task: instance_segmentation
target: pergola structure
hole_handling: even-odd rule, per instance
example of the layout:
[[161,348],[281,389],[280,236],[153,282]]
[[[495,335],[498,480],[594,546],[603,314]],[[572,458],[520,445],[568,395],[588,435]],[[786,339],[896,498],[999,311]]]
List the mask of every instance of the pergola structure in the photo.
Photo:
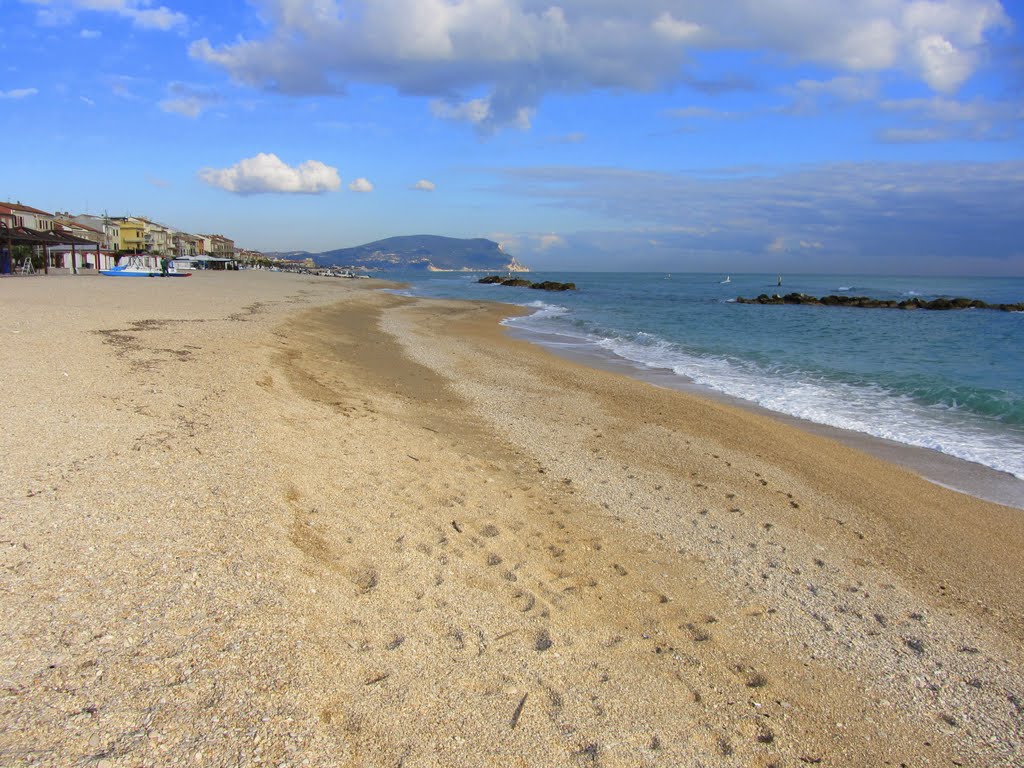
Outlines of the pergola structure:
[[97,269],[100,244],[65,232],[55,231],[37,231],[21,226],[12,226],[7,222],[0,219],[0,247],[6,246],[6,253],[0,253],[0,274],[10,274],[14,271],[13,256],[13,249],[15,245],[43,246],[48,256],[44,260],[44,272],[49,273],[49,246],[64,245],[71,245],[71,271],[77,274],[76,258],[76,249],[80,246],[90,246],[81,250],[94,250],[97,255]]

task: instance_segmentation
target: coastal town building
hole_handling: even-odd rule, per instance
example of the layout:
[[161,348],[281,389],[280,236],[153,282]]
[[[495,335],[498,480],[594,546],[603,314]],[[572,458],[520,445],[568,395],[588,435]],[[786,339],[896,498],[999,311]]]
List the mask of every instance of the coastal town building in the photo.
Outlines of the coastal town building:
[[39,209],[24,205],[20,203],[0,203],[0,214],[5,216],[13,227],[23,227],[27,229],[42,232],[52,231],[58,223],[55,215]]
[[143,224],[143,233],[146,252],[160,256],[173,255],[173,231],[168,227],[148,219],[139,217]]
[[158,261],[162,257],[173,259],[179,268],[232,269],[242,253],[252,263],[265,260],[262,253],[255,251],[239,251],[232,239],[221,234],[190,234],[141,216],[118,216],[83,214],[72,215],[69,211],[52,213],[18,202],[0,202],[0,274],[41,272],[50,273],[93,273],[114,267],[124,253],[145,255]]
[[19,203],[0,203],[0,274],[10,274],[16,271],[27,272],[42,271],[49,274],[53,270],[77,272],[78,267],[92,266],[97,262],[86,263],[84,252],[90,250],[96,255],[99,250],[99,243],[76,234],[63,225],[57,215]]
[[128,216],[116,217],[113,219],[118,223],[120,231],[121,250],[133,253],[142,253],[145,249],[145,225],[142,219]]
[[204,240],[201,236],[188,234],[183,232],[173,232],[172,239],[173,252],[176,259],[185,259],[205,255],[205,244]]
[[220,234],[201,234],[200,237],[204,240],[205,251],[207,255],[220,258],[235,259],[235,244],[233,240]]
[[103,233],[101,244],[103,250],[115,252],[122,250],[121,243],[120,227],[118,222],[108,216],[102,216],[83,214],[72,216],[65,214],[71,221],[89,226]]
[[78,237],[97,243],[101,248],[105,247],[105,235],[102,230],[85,223],[76,220],[67,213],[63,213],[57,212],[55,216],[57,220],[57,227],[61,230],[72,234]]

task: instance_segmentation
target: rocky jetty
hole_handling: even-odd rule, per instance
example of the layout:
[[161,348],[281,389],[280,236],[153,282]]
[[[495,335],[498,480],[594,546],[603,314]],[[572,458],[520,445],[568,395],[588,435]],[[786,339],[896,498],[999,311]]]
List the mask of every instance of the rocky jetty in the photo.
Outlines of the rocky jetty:
[[1024,302],[1013,304],[991,304],[977,299],[941,297],[930,301],[914,298],[899,300],[878,299],[862,296],[849,296],[829,295],[820,298],[800,293],[792,293],[784,295],[777,294],[772,295],[762,294],[754,298],[737,297],[736,302],[743,304],[773,304],[840,306],[864,308],[880,308],[939,310],[986,309],[1014,312],[1024,311]]
[[492,275],[480,279],[476,282],[483,284],[497,284],[505,286],[518,287],[527,287],[533,289],[552,291],[558,291],[577,290],[575,283],[570,282],[564,283],[552,281],[534,282],[520,278],[504,277],[497,275]]

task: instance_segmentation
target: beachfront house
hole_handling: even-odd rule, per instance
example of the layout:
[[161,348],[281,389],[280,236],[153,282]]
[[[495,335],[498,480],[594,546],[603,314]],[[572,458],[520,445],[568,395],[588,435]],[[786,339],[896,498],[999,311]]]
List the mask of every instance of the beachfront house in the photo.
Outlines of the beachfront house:
[[114,217],[114,221],[118,224],[120,233],[121,249],[119,250],[135,253],[140,253],[144,251],[145,247],[145,226],[143,220],[137,217],[126,216],[122,217]]
[[85,223],[78,221],[67,212],[63,213],[59,212],[55,214],[60,229],[73,234],[78,237],[94,242],[103,247],[105,246],[105,236],[102,230]]
[[86,225],[103,233],[101,246],[104,251],[116,252],[121,250],[121,236],[119,223],[108,216],[101,216],[85,214],[79,214],[69,218],[75,222]]
[[[96,258],[91,263],[86,261],[83,251],[98,252],[98,243],[74,233],[65,227],[56,215],[19,203],[0,203],[0,274],[9,274],[16,271],[31,272],[41,269],[45,272],[57,271],[77,272],[78,267],[95,266]],[[65,245],[70,257],[65,255]]]
[[202,268],[213,269],[226,269],[235,261],[235,245],[233,240],[219,234],[202,234],[198,236],[203,240],[205,257],[195,259],[202,263]]
[[45,232],[52,231],[58,223],[55,215],[20,203],[9,203],[0,203],[0,214],[4,214],[12,227],[19,227],[38,232]]
[[[67,213],[59,213],[55,214],[58,223],[54,231],[62,236],[69,235],[76,239],[46,247],[51,267],[59,273],[76,273],[80,270],[107,269],[116,262],[113,251],[103,252],[105,236],[102,230],[76,221]],[[95,244],[91,246],[86,243]]]
[[161,256],[173,255],[173,230],[165,226],[145,218],[140,218],[144,227],[144,234],[145,250],[150,253]]
[[172,242],[173,252],[176,259],[188,259],[205,254],[205,244],[201,237],[183,232],[174,232],[172,235]]

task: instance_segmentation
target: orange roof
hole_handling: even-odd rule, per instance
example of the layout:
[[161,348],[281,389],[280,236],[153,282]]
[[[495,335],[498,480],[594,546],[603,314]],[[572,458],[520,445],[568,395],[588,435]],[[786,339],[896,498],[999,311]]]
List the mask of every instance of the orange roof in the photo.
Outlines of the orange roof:
[[0,203],[0,210],[1,210],[7,213],[12,213],[20,211],[36,214],[41,214],[47,216],[54,216],[52,214],[42,210],[16,203],[6,202],[8,203]]

